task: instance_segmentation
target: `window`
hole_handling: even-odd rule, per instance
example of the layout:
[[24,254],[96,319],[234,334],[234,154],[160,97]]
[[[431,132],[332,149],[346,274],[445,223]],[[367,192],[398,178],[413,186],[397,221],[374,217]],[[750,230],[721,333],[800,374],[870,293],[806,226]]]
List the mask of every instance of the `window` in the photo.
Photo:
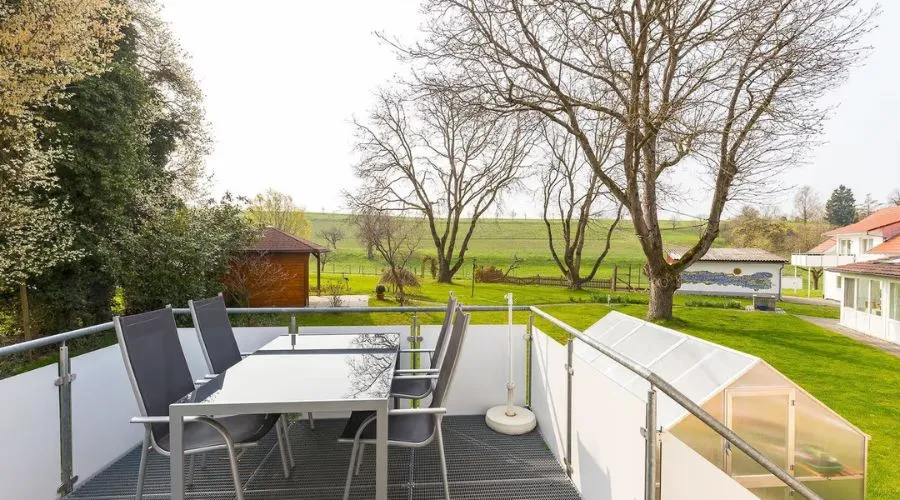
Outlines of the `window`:
[[840,255],[851,255],[851,241],[849,240],[839,240],[840,244]]
[[851,278],[846,278],[848,279],[844,280],[845,285],[843,288],[843,307],[853,308],[855,304],[854,297],[855,299],[855,279]]
[[890,284],[890,316],[889,314],[890,319],[900,321],[900,282],[895,282]]
[[882,316],[881,284],[882,282],[877,280],[873,280],[870,282],[869,307],[869,313],[878,316]]
[[837,276],[836,285],[837,288],[842,288],[842,276]]
[[855,310],[863,312],[867,312],[868,306],[868,302],[869,280],[865,279],[858,279],[857,281],[855,303]]
[[873,247],[873,239],[871,238],[861,239],[861,252],[859,253],[865,253]]

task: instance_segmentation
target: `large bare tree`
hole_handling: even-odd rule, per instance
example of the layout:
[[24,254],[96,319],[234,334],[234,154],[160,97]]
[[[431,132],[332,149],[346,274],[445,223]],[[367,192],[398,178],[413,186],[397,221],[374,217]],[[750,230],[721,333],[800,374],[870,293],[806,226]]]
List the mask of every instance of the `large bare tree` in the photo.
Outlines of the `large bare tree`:
[[363,182],[359,190],[349,196],[350,206],[362,209],[376,207],[382,209],[421,213],[436,252],[438,282],[450,282],[461,266],[478,221],[498,200],[503,193],[517,185],[526,173],[525,161],[530,150],[530,130],[522,126],[523,115],[499,115],[467,103],[444,85],[432,85],[434,90],[413,94],[411,90],[383,91],[377,96],[377,103],[365,123],[357,121],[359,161],[354,172]]
[[[546,143],[546,168],[542,173],[542,217],[547,231],[550,250],[555,263],[568,281],[571,289],[580,289],[584,283],[593,279],[610,248],[613,233],[621,218],[623,207],[610,196],[596,174],[584,160],[575,139],[561,131],[554,125],[548,125],[542,130]],[[581,274],[583,252],[596,219],[606,215],[608,208],[617,206],[612,211],[616,214],[606,231],[599,254],[593,261],[586,276]],[[597,136],[597,149],[602,152],[605,162],[612,156],[612,134],[606,133]]]
[[[627,207],[646,258],[650,285],[649,319],[670,318],[680,273],[706,253],[718,234],[726,201],[770,190],[780,166],[793,162],[820,130],[826,115],[819,98],[844,80],[849,67],[861,59],[860,38],[871,28],[874,12],[861,10],[857,0],[571,0],[427,0],[427,41],[404,51],[424,66],[454,74],[458,91],[490,108],[537,113],[561,126],[577,140],[587,161],[613,196]],[[666,261],[659,219],[660,192],[667,182],[699,171],[708,188],[709,207],[699,239],[675,262]],[[591,140],[596,124],[608,120],[617,124],[622,155],[618,178],[608,174]]]
[[797,219],[804,224],[813,221],[821,219],[824,214],[824,207],[818,194],[810,185],[805,185],[798,188],[794,198],[794,206]]

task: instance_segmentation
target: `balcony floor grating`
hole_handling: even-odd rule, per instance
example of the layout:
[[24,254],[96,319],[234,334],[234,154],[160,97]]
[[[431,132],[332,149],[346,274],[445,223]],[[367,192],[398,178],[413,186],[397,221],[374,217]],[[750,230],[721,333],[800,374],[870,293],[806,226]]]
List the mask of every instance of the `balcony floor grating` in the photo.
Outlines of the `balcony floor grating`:
[[[450,481],[451,498],[460,500],[503,499],[580,500],[580,496],[567,477],[538,432],[514,437],[497,434],[490,430],[481,416],[447,417],[443,426]],[[296,465],[289,478],[283,478],[280,458],[273,433],[258,446],[246,449],[239,462],[246,500],[313,499],[317,500],[342,499],[351,445],[335,443],[345,421],[318,419],[313,431],[305,420],[291,424],[290,434]],[[389,498],[393,500],[436,500],[444,498],[436,443],[420,449],[389,448]],[[76,489],[67,499],[117,500],[134,498],[140,451],[136,448]],[[201,459],[197,456],[193,483],[185,497],[192,499],[233,499],[234,495],[226,453],[219,451],[207,454],[205,469],[200,467]],[[168,458],[151,451],[143,498],[150,500],[169,498]],[[372,499],[374,487],[374,461],[371,449],[367,449],[360,475],[354,478],[351,499]]]

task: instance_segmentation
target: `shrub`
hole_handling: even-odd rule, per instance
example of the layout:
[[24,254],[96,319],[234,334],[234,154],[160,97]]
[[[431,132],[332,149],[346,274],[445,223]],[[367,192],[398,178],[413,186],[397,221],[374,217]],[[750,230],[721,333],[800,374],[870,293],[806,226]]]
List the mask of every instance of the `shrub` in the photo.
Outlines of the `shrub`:
[[731,299],[722,301],[723,300],[694,299],[690,299],[685,302],[685,306],[692,307],[719,308],[726,309],[743,309],[744,307],[742,303],[736,300]]
[[386,287],[383,285],[380,284],[376,286],[375,290],[376,294],[384,294],[386,291]]
[[380,280],[379,283],[394,286],[402,285],[402,287],[410,287],[415,288],[421,286],[415,274],[406,268],[401,268],[397,272],[400,283],[395,282],[394,274],[389,269],[384,271]]
[[475,272],[475,278],[477,282],[488,283],[503,283],[506,276],[504,271],[493,265],[486,266],[479,266]]

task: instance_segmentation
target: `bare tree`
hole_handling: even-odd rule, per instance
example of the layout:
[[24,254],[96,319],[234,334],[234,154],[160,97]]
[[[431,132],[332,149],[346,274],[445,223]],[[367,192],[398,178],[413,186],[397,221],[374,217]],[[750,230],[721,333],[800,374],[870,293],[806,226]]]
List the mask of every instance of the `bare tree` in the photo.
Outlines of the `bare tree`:
[[821,219],[824,214],[824,207],[818,194],[810,185],[804,185],[799,188],[796,193],[794,199],[794,206],[797,219],[804,224],[814,220]]
[[871,193],[867,193],[863,201],[858,205],[856,210],[857,214],[860,219],[867,217],[872,214],[880,208],[880,205],[877,200],[873,197]]
[[894,190],[888,195],[887,204],[895,206],[900,206],[900,188]]
[[352,219],[360,234],[367,241],[371,241],[374,248],[387,264],[388,270],[397,289],[396,293],[398,301],[402,306],[406,301],[404,286],[404,274],[421,241],[420,235],[421,229],[419,220],[404,216],[405,214],[382,209],[367,208],[357,212]]
[[502,193],[514,187],[526,173],[524,162],[530,149],[529,134],[522,125],[523,116],[501,116],[467,104],[443,84],[434,84],[434,90],[413,96],[408,89],[402,92],[382,91],[367,123],[356,122],[359,137],[357,148],[363,156],[354,170],[363,183],[358,192],[349,196],[350,205],[357,209],[376,208],[421,213],[436,251],[439,282],[450,282],[463,263],[468,246],[478,221],[495,204]]
[[333,250],[337,250],[337,243],[342,240],[345,236],[343,230],[337,227],[331,227],[329,228],[323,229],[317,232],[317,235],[326,241],[327,243]]
[[229,298],[241,307],[249,307],[251,303],[255,293],[263,291],[266,295],[273,294],[277,295],[284,291],[284,284],[289,273],[280,265],[271,261],[266,253],[248,252],[235,257],[232,261],[226,274],[223,278],[222,283],[225,292]]
[[264,226],[270,226],[295,236],[308,237],[310,230],[309,222],[306,218],[304,210],[296,205],[290,195],[269,189],[262,193],[258,194],[254,197],[248,210],[249,217],[257,223]]
[[[793,163],[820,130],[827,113],[820,106],[820,97],[843,82],[850,66],[859,62],[863,49],[859,40],[872,26],[876,10],[862,11],[857,0],[748,0],[718,1],[602,0],[595,2],[560,0],[552,2],[476,0],[426,0],[428,39],[403,51],[426,70],[454,73],[458,80],[457,91],[491,109],[537,113],[560,125],[577,140],[586,159],[611,194],[628,208],[646,259],[650,286],[649,319],[671,318],[674,291],[679,287],[679,274],[706,253],[719,233],[721,216],[727,201],[771,192],[781,166]],[[667,262],[658,216],[660,197],[679,166],[703,167],[708,185],[709,209],[700,237],[678,260]],[[616,123],[622,158],[616,169],[621,175],[611,176],[590,138],[604,120]]]
[[[584,283],[593,279],[610,248],[612,235],[621,218],[623,207],[619,203],[615,218],[606,231],[602,250],[591,266],[587,275],[581,276],[583,252],[593,220],[603,215],[604,209],[617,204],[607,192],[596,174],[584,160],[574,138],[550,124],[544,128],[544,135],[547,145],[547,168],[542,175],[543,210],[542,217],[546,227],[551,254],[558,267],[568,281],[570,289],[580,289]],[[596,149],[604,156],[604,162],[612,156],[612,134],[604,134],[595,141],[606,143],[597,145]]]

